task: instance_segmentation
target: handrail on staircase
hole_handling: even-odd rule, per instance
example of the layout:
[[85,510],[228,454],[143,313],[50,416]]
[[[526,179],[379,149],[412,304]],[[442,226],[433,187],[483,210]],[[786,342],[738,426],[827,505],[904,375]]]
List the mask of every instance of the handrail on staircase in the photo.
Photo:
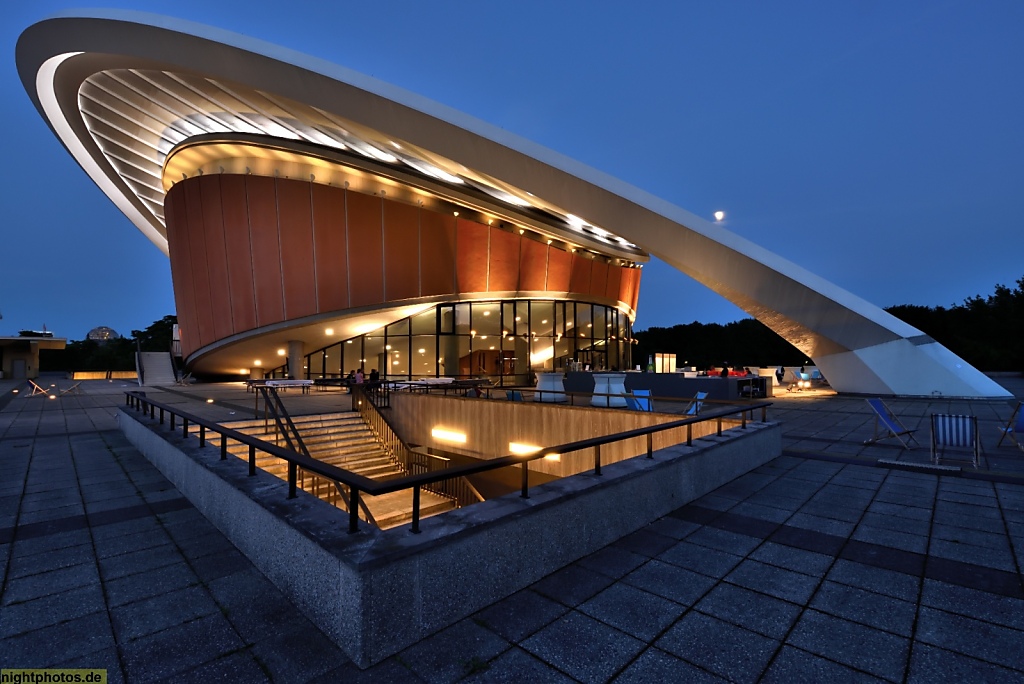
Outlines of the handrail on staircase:
[[[358,413],[369,428],[389,459],[409,475],[428,473],[443,470],[446,466],[432,455],[415,450],[401,438],[381,409],[389,406],[389,389],[386,383],[363,383],[351,385],[352,410]],[[464,475],[426,485],[424,489],[453,500],[460,507],[486,500]]]
[[[275,387],[267,385],[256,385],[255,389],[263,398],[266,409],[274,419],[277,431],[284,437],[288,449],[309,459],[313,458],[305,444],[298,429],[282,401]],[[359,498],[358,502],[367,522],[376,525],[375,519],[369,510],[364,500]],[[338,482],[333,481],[347,509],[350,509],[350,500]],[[295,484],[293,480],[297,475],[296,469],[289,469],[289,488],[294,489]]]

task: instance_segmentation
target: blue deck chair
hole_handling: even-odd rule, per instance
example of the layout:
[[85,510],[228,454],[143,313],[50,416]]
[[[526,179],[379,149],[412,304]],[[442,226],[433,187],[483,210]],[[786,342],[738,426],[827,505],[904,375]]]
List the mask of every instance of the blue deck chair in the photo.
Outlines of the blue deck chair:
[[1018,402],[1006,425],[999,428],[1002,434],[996,447],[1001,446],[1004,439],[1008,438],[1024,452],[1024,442],[1022,442],[1020,437],[1024,432],[1024,411],[1022,411],[1023,402]]
[[811,376],[807,373],[803,373],[793,369],[791,372],[793,378],[788,385],[787,392],[795,391],[803,391],[805,388],[810,387]]
[[640,411],[640,407],[637,401],[631,393],[628,392],[623,395],[627,408],[631,410]]
[[521,391],[517,390],[506,390],[506,396],[509,401],[523,401],[523,396]]
[[689,403],[684,411],[685,415],[699,415],[703,405],[704,400],[708,397],[708,392],[697,392],[693,400]]
[[976,416],[937,414],[931,414],[931,456],[933,464],[938,464],[941,458],[944,458],[947,448],[966,449],[971,455],[971,462],[976,469],[979,465],[981,448]]
[[866,445],[873,444],[886,439],[897,439],[902,445],[904,449],[913,449],[904,439],[905,437],[919,445],[913,435],[916,429],[911,430],[902,425],[895,415],[880,398],[867,398],[866,401],[875,413],[875,422],[874,435],[863,443]]
[[637,406],[637,410],[645,412],[653,412],[653,402],[650,390],[644,390],[638,389],[632,391],[632,396]]

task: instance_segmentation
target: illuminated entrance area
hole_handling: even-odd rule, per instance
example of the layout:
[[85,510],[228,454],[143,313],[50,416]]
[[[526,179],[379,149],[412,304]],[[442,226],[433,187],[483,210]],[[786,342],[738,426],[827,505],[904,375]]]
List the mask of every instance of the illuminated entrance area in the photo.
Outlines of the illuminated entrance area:
[[[387,379],[415,379],[439,377],[486,379],[500,385],[532,385],[532,373],[577,370],[622,370],[630,367],[632,335],[629,317],[613,307],[583,302],[517,299],[513,300],[443,304],[380,329],[315,351],[306,356],[304,374],[307,379],[338,378],[360,368],[368,375],[374,368]],[[282,367],[273,374],[284,376],[287,369]]]

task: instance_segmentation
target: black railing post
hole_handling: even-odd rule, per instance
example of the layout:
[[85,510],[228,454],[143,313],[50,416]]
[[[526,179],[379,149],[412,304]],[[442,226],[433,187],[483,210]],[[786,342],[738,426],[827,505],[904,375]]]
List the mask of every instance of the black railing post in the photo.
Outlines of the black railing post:
[[164,409],[161,407],[159,410],[159,422],[162,426],[163,425],[165,421]]
[[420,519],[420,486],[418,485],[413,488],[412,509],[412,523],[411,532],[417,534],[421,532],[419,525]]
[[225,461],[227,457],[227,435],[221,432],[220,459]]
[[747,412],[745,411],[741,413],[741,428],[746,430],[747,426]]
[[528,463],[525,459],[522,463],[521,484],[521,498],[529,499],[528,488],[528,478],[529,474]]
[[687,424],[687,438],[686,443],[688,447],[692,447],[692,424]]
[[717,427],[717,436],[721,436],[722,434],[722,419],[720,416],[716,419]]
[[205,446],[206,437],[205,434],[205,429],[206,431],[205,425],[200,424],[199,433],[199,444],[201,448]]
[[767,406],[762,406],[761,409],[761,422],[767,422]]
[[175,422],[176,414],[170,411],[169,429],[173,431],[175,428]]
[[653,459],[653,433],[647,433],[647,458]]
[[288,461],[288,497],[286,498],[292,499],[296,498],[297,466],[294,461]]
[[348,533],[351,534],[358,532],[359,527],[358,522],[359,494],[359,490],[350,485],[349,508],[349,526]]
[[183,438],[188,436],[188,427],[189,423],[187,418],[182,417],[182,434]]
[[256,447],[253,445],[249,445],[249,452],[248,457],[249,469],[248,476],[256,476]]
[[601,474],[601,445],[599,444],[594,446],[595,470],[595,475],[600,476]]

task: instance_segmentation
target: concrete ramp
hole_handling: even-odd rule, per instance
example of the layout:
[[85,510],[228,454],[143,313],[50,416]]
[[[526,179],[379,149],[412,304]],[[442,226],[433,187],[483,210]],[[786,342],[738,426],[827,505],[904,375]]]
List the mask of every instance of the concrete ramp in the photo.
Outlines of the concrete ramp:
[[142,371],[143,386],[166,386],[176,384],[176,377],[170,352],[140,352],[140,367]]

